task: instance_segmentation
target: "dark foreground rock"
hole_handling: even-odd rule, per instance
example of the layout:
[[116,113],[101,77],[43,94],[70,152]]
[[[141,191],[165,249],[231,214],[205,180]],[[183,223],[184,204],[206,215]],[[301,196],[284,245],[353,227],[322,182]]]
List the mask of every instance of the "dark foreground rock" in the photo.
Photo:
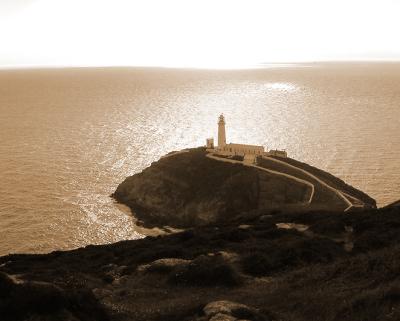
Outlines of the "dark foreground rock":
[[351,215],[343,213],[315,212],[270,215],[266,213],[256,217],[196,228],[179,233],[80,249],[43,255],[9,255],[0,258],[0,320],[87,321],[92,320],[179,321],[230,320],[345,321],[400,320],[400,207],[358,212]]
[[0,272],[0,320],[36,320],[47,319],[54,320],[58,319],[63,320],[108,320],[108,317],[103,306],[97,300],[91,291],[87,289],[72,289],[62,288],[54,283],[23,279],[19,279],[14,274],[11,278],[7,273]]
[[400,207],[400,200],[396,201],[386,206],[387,207]]
[[[342,181],[327,173],[297,161],[298,170],[285,165],[277,163],[272,160],[262,160],[259,165],[272,170],[268,172],[258,168],[251,167],[238,163],[228,163],[206,157],[206,150],[202,148],[196,148],[165,156],[140,173],[127,178],[124,182],[120,184],[113,195],[118,201],[127,205],[131,208],[135,216],[147,226],[157,226],[190,227],[229,221],[244,215],[250,216],[267,211],[274,213],[278,212],[320,210],[343,211],[349,206],[334,189],[340,190],[356,203],[356,208],[375,207],[375,201],[367,195],[346,184]],[[303,173],[301,169],[309,170],[312,174],[333,187],[331,190],[312,177]],[[296,161],[288,159],[292,163]]]

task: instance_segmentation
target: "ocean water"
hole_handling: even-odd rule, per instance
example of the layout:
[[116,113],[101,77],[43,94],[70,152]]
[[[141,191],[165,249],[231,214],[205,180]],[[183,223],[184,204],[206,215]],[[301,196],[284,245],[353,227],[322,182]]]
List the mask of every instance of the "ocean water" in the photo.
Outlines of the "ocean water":
[[114,203],[109,196],[126,176],[139,172],[169,151],[204,145],[206,137],[216,136],[218,114],[225,113],[228,142],[261,144],[269,148],[286,149],[290,156],[328,171],[369,194],[382,206],[400,198],[400,64],[391,63],[357,64],[335,64],[331,63],[272,67],[249,70],[179,70],[155,68],[127,68],[12,70],[0,70],[0,254],[28,252],[38,253],[137,238],[152,232],[136,226],[134,218],[126,209]]

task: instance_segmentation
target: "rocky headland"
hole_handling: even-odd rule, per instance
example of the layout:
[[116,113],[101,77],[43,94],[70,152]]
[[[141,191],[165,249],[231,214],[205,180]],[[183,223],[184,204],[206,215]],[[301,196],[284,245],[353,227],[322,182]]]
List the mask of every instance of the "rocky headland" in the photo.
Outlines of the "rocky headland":
[[0,320],[93,321],[237,321],[241,320],[266,321],[387,321],[400,319],[400,206],[392,206],[376,209],[374,200],[330,174],[291,159],[261,159],[256,165],[244,164],[239,158],[217,160],[200,148],[170,154],[138,174],[126,179],[118,188],[114,197],[128,205],[145,225],[166,225],[184,227],[184,231],[134,240],[38,255],[29,254],[9,255],[0,258]]
[[256,216],[261,212],[265,213],[292,212],[316,210],[342,211],[376,207],[375,200],[364,193],[350,186],[335,176],[316,168],[289,158],[280,158],[264,157],[259,159],[256,165],[246,163],[237,158],[226,158],[208,153],[204,147],[172,153],[162,158],[140,173],[129,177],[119,185],[112,197],[131,208],[135,216],[148,226],[168,225],[174,227],[190,227],[233,220],[241,216]]

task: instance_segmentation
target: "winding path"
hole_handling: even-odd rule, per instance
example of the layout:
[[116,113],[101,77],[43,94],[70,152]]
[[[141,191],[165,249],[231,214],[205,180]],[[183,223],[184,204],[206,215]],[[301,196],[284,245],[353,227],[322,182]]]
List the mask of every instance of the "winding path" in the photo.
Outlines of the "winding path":
[[313,199],[315,191],[315,185],[310,182],[296,177],[288,174],[269,169],[263,167],[248,163],[240,161],[215,156],[212,154],[206,154],[206,157],[219,161],[231,163],[235,163],[244,165],[245,166],[256,168],[260,170],[265,171],[271,174],[282,176],[306,185],[310,187],[311,191],[309,199],[305,204],[310,205]]
[[346,211],[350,210],[353,206],[356,207],[342,192],[335,188],[329,185],[314,175],[309,172],[305,170],[295,166],[279,160],[271,157],[263,156],[261,157],[263,158],[275,162],[300,171],[318,182],[338,195],[348,206],[344,211],[346,212]]
[[[308,176],[336,194],[340,198],[345,202],[347,206],[344,211],[346,212],[355,207],[363,207],[363,203],[359,200],[352,196],[350,197],[360,204],[355,204],[349,200],[350,196],[335,188],[331,186],[325,182],[309,172],[303,169],[271,157],[262,156],[264,159],[278,163],[281,165],[297,170]],[[273,170],[263,167],[241,161],[218,157],[211,154],[205,155],[209,158],[220,161],[232,163],[237,163],[241,164],[245,166],[253,167],[273,174],[283,176],[301,183],[308,185],[311,189],[310,197],[306,204],[310,205],[313,199],[315,191],[315,187],[314,184],[306,180],[284,173]]]

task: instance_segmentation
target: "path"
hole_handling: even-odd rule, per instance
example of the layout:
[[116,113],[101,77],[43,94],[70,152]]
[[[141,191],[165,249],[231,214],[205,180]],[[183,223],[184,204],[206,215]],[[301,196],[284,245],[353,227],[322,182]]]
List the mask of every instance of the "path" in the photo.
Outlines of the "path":
[[[262,156],[262,158],[269,160],[299,171],[313,179],[328,189],[332,191],[340,198],[345,202],[347,206],[344,211],[346,212],[355,207],[363,207],[363,203],[355,197],[350,196],[335,188],[331,186],[325,182],[309,172],[303,169],[271,157]],[[273,174],[283,176],[301,183],[308,185],[311,189],[310,197],[306,204],[310,205],[313,199],[315,191],[315,187],[313,183],[310,182],[291,175],[273,170],[263,167],[241,161],[234,160],[215,156],[212,154],[205,155],[209,158],[220,161],[232,163],[237,163],[241,164],[245,166],[253,167],[267,172]],[[350,198],[354,200],[356,204],[350,201]]]
[[[344,193],[337,189],[329,185],[328,184],[309,172],[305,170],[295,166],[271,157],[263,156],[262,157],[262,158],[267,159],[297,170],[301,171],[301,172],[317,181],[322,185],[331,190],[344,200],[348,206],[344,211],[346,211],[345,212],[349,210],[353,207],[363,207],[363,205],[359,205],[359,204],[354,205]],[[362,204],[363,203],[359,200],[353,197],[350,197],[356,200]]]
[[282,176],[301,183],[306,185],[310,187],[311,191],[309,199],[305,204],[310,205],[313,199],[315,190],[314,184],[310,183],[311,182],[296,177],[288,174],[269,169],[252,164],[240,161],[224,158],[215,156],[211,154],[206,154],[206,157],[219,161],[231,163],[235,163],[250,167],[256,168],[260,170],[265,171],[271,174]]

